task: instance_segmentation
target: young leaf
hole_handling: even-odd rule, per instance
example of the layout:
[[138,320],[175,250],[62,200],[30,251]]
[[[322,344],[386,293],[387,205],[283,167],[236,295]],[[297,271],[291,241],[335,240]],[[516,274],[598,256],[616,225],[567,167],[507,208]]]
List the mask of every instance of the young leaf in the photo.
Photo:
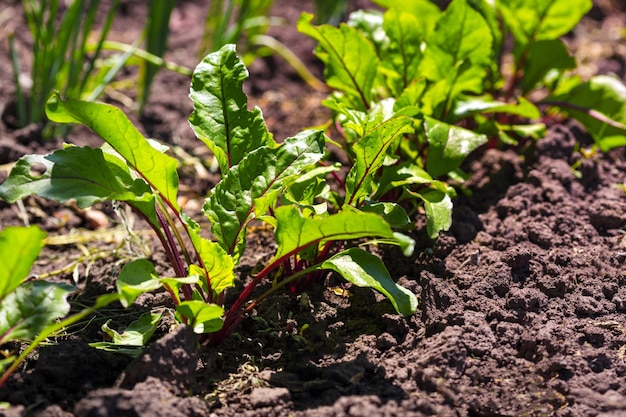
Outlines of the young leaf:
[[374,237],[387,239],[406,248],[409,242],[400,240],[392,230],[387,222],[378,214],[362,212],[349,208],[336,214],[321,218],[306,218],[302,216],[298,209],[292,206],[281,206],[276,209],[275,214],[277,221],[277,225],[275,234],[278,245],[277,251],[273,259],[268,265],[274,264],[310,246],[323,242],[342,240],[348,240],[369,237]]
[[326,261],[322,263],[321,267],[325,269],[329,269],[338,273],[351,283],[360,287],[367,287],[375,289],[385,295],[392,303],[398,313],[407,316],[411,315],[416,311],[418,304],[417,297],[411,292],[405,288],[396,284],[392,279],[381,259],[370,253],[358,248],[351,248],[335,255]]
[[384,51],[381,58],[381,65],[392,72],[387,75],[392,86],[394,97],[398,97],[406,87],[414,81],[417,77],[417,71],[422,58],[422,34],[420,31],[420,21],[423,21],[418,16],[408,13],[399,8],[394,8],[389,10],[385,13],[383,27],[391,43]]
[[326,83],[331,87],[345,92],[355,109],[364,110],[369,108],[373,95],[372,87],[376,76],[378,60],[374,47],[368,40],[355,29],[345,24],[341,24],[339,29],[329,25],[313,26],[311,23],[313,16],[304,12],[298,22],[297,27],[299,31],[317,40],[324,52],[318,51],[318,56],[325,64]]
[[48,100],[46,107],[46,113],[49,119],[58,123],[81,123],[91,128],[107,142],[151,187],[158,191],[174,208],[179,209],[176,200],[178,188],[177,161],[154,148],[150,143],[135,127],[122,111],[116,107],[106,104],[68,99],[64,102],[57,93]]
[[528,48],[528,57],[523,68],[524,75],[521,81],[522,94],[526,94],[533,90],[546,76],[549,72],[557,70],[561,71],[576,68],[576,59],[570,55],[564,42],[560,39],[555,39],[551,40],[543,40],[530,44]]
[[506,113],[514,115],[518,115],[530,119],[538,119],[540,116],[540,112],[534,104],[520,96],[517,103],[506,103],[498,101],[493,101],[492,97],[473,97],[465,100],[460,100],[454,108],[453,113],[456,119],[461,119],[477,113],[487,114],[492,113]]
[[417,193],[411,193],[423,199],[426,211],[427,221],[427,230],[428,234],[431,239],[436,239],[441,231],[445,231],[449,229],[452,223],[452,211],[453,205],[450,196],[441,190],[428,188]]
[[[5,182],[0,185],[0,198],[9,202],[13,202],[28,195],[34,194],[61,202],[74,199],[79,207],[88,207],[99,201],[111,200],[128,201],[153,201],[152,191],[142,179],[133,179],[128,171],[109,160],[115,157],[103,153],[101,149],[86,147],[77,147],[71,146],[47,155],[28,155],[19,159]],[[40,174],[31,171],[42,166],[46,171]]]
[[417,18],[417,26],[410,30],[417,30],[422,39],[428,39],[431,35],[435,28],[436,23],[442,13],[438,6],[430,0],[374,0],[374,2],[387,9],[395,9],[409,13]]
[[377,171],[382,165],[387,155],[387,150],[400,134],[409,132],[413,121],[407,117],[396,117],[380,124],[370,131],[354,145],[353,149],[355,154],[356,160],[346,179],[346,201],[348,205],[354,205],[358,202],[370,192],[372,180]]
[[404,208],[397,203],[389,202],[377,202],[368,202],[362,207],[362,211],[367,212],[375,213],[381,216],[391,227],[396,229],[403,228],[410,224],[410,220]]
[[437,23],[436,30],[428,41],[420,71],[429,80],[436,82],[445,80],[447,85],[447,96],[453,97],[460,92],[469,91],[478,93],[483,89],[485,70],[492,58],[492,37],[490,27],[481,15],[467,4],[467,0],[453,0]]
[[201,275],[208,275],[209,282],[206,284],[211,290],[218,294],[222,293],[226,288],[234,286],[235,277],[234,272],[234,262],[231,256],[217,243],[204,238],[200,236],[200,227],[194,220],[184,215],[183,219],[188,227],[190,237],[206,270],[206,274]]
[[27,276],[33,264],[37,258],[43,246],[43,240],[47,235],[38,226],[31,226],[29,227],[7,227],[0,232],[0,300],[17,288],[24,280]]
[[430,145],[427,160],[427,165],[428,171],[433,177],[437,177],[458,168],[467,155],[479,146],[487,142],[487,136],[456,126],[446,124],[430,118],[425,118],[424,126],[426,135]]
[[117,290],[121,297],[120,301],[123,306],[127,307],[132,304],[137,297],[143,293],[157,289],[161,287],[161,283],[159,280],[158,275],[153,264],[146,259],[138,259],[124,265],[116,281]]
[[423,185],[431,183],[433,179],[425,170],[412,163],[406,162],[382,168],[380,179],[378,181],[378,187],[372,199],[380,199],[388,192],[397,187],[403,187],[413,185]]
[[32,340],[45,328],[55,320],[64,316],[69,312],[70,308],[67,297],[75,288],[70,285],[50,283],[43,281],[34,281],[20,286],[0,301],[0,345],[12,340]]
[[160,323],[163,313],[146,313],[133,322],[121,333],[109,327],[110,319],[102,325],[102,331],[111,337],[112,343],[116,345],[135,346],[144,346],[152,336]]
[[232,166],[236,165],[251,151],[265,145],[273,147],[274,143],[264,121],[259,107],[250,112],[247,108],[247,98],[242,89],[243,82],[248,76],[248,72],[243,63],[237,56],[234,45],[226,45],[218,51],[207,55],[195,69],[192,78],[190,97],[194,104],[194,110],[189,120],[192,128],[196,134],[211,150],[217,158],[222,174],[226,174]]
[[320,160],[324,154],[325,142],[323,133],[319,131],[305,131],[288,139],[278,148],[263,147],[251,152],[237,165],[230,169],[214,189],[211,196],[206,199],[203,210],[213,224],[212,231],[218,243],[237,261],[245,245],[245,227],[254,217],[263,215],[276,200],[279,194],[292,180],[300,175],[304,169]]
[[592,5],[592,0],[536,0],[532,1],[524,0],[496,0],[496,6],[513,33],[517,41],[524,45],[535,41],[556,39],[570,31],[590,9]]
[[206,333],[216,332],[221,329],[223,325],[223,321],[222,317],[224,312],[223,308],[215,304],[208,304],[202,301],[194,300],[189,301],[185,301],[178,305],[176,309],[177,313],[185,317],[189,320],[188,324],[192,326],[195,333],[201,334]]

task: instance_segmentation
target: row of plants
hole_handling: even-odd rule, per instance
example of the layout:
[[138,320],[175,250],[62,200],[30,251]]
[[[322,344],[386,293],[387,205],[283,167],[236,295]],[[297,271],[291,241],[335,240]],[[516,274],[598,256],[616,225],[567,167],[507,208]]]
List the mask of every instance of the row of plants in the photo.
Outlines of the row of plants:
[[[167,147],[141,135],[119,108],[55,94],[46,103],[46,116],[57,124],[86,124],[105,140],[101,148],[67,145],[51,154],[23,156],[0,187],[0,198],[12,203],[32,194],[62,202],[74,201],[81,209],[106,200],[127,203],[153,229],[176,275],[162,277],[148,259],[137,259],[125,265],[117,278],[117,293],[100,297],[95,308],[116,300],[128,307],[143,292],[163,289],[170,294],[178,321],[193,327],[203,345],[220,344],[259,303],[282,288],[297,293],[322,282],[326,274],[333,271],[355,286],[370,287],[385,295],[399,314],[410,315],[417,309],[417,296],[394,282],[381,259],[370,252],[373,244],[396,244],[405,256],[411,256],[415,243],[411,237],[413,221],[423,206],[429,236],[433,239],[451,226],[453,198],[467,174],[460,169],[465,158],[480,146],[512,146],[542,137],[548,120],[568,116],[581,121],[602,151],[626,144],[626,88],[619,80],[605,75],[582,81],[574,72],[576,64],[561,37],[571,30],[591,7],[591,0],[517,1],[454,0],[443,10],[428,0],[378,0],[384,11],[357,11],[340,27],[313,24],[311,15],[303,14],[297,28],[320,43],[316,53],[325,65],[325,82],[333,91],[323,103],[334,112],[328,130],[305,130],[277,144],[268,130],[260,108],[250,110],[242,86],[249,73],[231,43],[206,56],[192,74],[190,96],[195,108],[188,120],[198,139],[215,155],[222,177],[204,201],[203,210],[211,230],[201,230],[199,220],[190,218],[178,204],[178,161],[169,155]],[[37,291],[41,283],[22,283],[37,247],[27,249],[31,256],[13,258],[15,274],[0,301],[0,343],[50,334],[38,327],[30,333],[14,332],[37,313],[47,325],[66,315],[67,287],[55,285],[60,294],[51,303],[24,307],[38,298],[18,293]],[[244,283],[243,289],[228,303],[225,292],[234,290],[238,262],[246,255],[246,233],[257,222],[268,224],[278,246],[272,258]],[[328,161],[330,145],[346,153],[347,167]],[[504,70],[503,60],[512,58],[513,68]],[[513,39],[512,50],[505,49],[506,39]],[[147,335],[157,321],[150,317]],[[12,372],[22,356],[12,359]]]

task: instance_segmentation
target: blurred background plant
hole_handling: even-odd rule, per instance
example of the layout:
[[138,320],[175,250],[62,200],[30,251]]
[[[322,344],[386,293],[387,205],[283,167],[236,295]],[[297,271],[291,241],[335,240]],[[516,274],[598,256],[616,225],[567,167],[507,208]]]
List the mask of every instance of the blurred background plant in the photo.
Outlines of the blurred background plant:
[[[41,125],[43,139],[66,134],[70,127],[56,125],[46,120],[44,111],[45,103],[55,90],[63,96],[90,101],[100,98],[108,85],[107,94],[115,94],[114,78],[124,66],[138,66],[136,98],[125,101],[142,114],[149,100],[152,83],[159,71],[164,68],[187,76],[191,76],[191,69],[163,60],[168,44],[170,19],[177,2],[173,0],[148,0],[145,26],[141,36],[132,45],[107,39],[120,5],[120,0],[105,2],[98,0],[23,0],[21,4],[32,40],[32,53],[18,52],[12,32],[8,34],[11,62],[13,67],[15,92],[15,110],[11,123],[16,129],[34,124]],[[198,54],[203,56],[229,43],[235,43],[239,54],[246,65],[250,65],[256,58],[275,54],[292,66],[302,79],[314,89],[325,90],[326,86],[314,76],[298,57],[276,38],[268,34],[269,29],[287,24],[284,19],[270,16],[274,0],[210,0],[208,6],[203,35]],[[318,23],[337,24],[344,16],[349,0],[336,1],[312,0]]]
[[119,62],[110,66],[98,68],[96,64],[101,55],[102,47],[110,29],[119,5],[119,0],[113,0],[107,7],[103,23],[97,32],[94,28],[97,14],[101,9],[100,0],[75,0],[66,5],[58,0],[23,0],[22,5],[32,39],[32,62],[29,76],[24,76],[21,70],[20,57],[15,46],[13,34],[9,34],[9,41],[16,93],[16,128],[24,127],[30,124],[42,124],[46,126],[44,137],[54,134],[54,126],[45,122],[44,108],[47,100],[54,90],[59,91],[65,96],[78,97],[85,99],[95,99],[103,89],[103,84],[110,80],[123,64]]

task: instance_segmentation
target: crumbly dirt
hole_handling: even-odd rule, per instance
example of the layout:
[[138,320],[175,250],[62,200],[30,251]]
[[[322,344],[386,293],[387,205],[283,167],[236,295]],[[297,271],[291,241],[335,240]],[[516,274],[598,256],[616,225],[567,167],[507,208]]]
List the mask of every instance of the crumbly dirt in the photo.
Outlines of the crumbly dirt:
[[[302,295],[278,294],[261,305],[222,346],[197,349],[197,336],[167,319],[148,348],[137,359],[91,348],[87,343],[104,340],[100,327],[108,319],[120,327],[151,307],[168,305],[164,292],[142,297],[137,308],[125,310],[115,304],[38,349],[0,390],[0,400],[10,404],[0,415],[11,416],[309,416],[618,416],[626,414],[626,239],[623,233],[626,222],[626,151],[621,148],[605,154],[582,153],[592,141],[574,122],[553,123],[546,138],[519,150],[481,149],[464,164],[472,178],[459,190],[452,229],[435,243],[427,239],[421,214],[415,218],[416,255],[406,259],[396,249],[378,248],[393,277],[420,297],[420,310],[408,319],[397,315],[387,300],[369,290],[347,287],[332,275]],[[148,256],[166,274],[167,262],[138,222],[135,241],[124,241],[120,222],[109,205],[98,205],[91,213],[29,197],[21,208],[0,202],[0,225],[38,224],[54,238],[71,236],[74,242],[50,242],[32,273],[79,286],[72,301],[76,309],[93,301],[96,295],[114,290],[114,280],[123,263],[135,256]],[[185,121],[191,111],[187,78],[164,71],[159,76],[144,116],[135,115],[118,96],[107,95],[107,100],[126,109],[142,131],[173,146],[191,162],[181,167],[181,191],[186,209],[198,215],[202,197],[216,183],[217,176],[201,163],[208,156]],[[256,60],[250,67],[251,79],[245,84],[252,104],[260,106],[278,140],[325,121],[328,114],[318,103],[326,95],[304,84],[279,57]],[[580,30],[567,41],[601,72],[615,72],[626,81],[624,43],[612,37],[612,25],[626,23],[620,2],[598,2]],[[9,124],[13,92],[9,62],[0,59],[0,107],[4,114],[0,129],[0,182],[6,174],[9,163],[25,153],[45,153],[61,145],[59,141],[40,142],[36,126],[16,130]],[[168,58],[193,68],[207,2],[181,1],[175,12]],[[312,7],[309,1],[276,1],[275,14],[288,17],[289,23],[271,33],[296,52],[319,78],[323,69],[311,54],[314,44],[292,29],[300,11]],[[251,230],[248,251],[238,271],[244,282],[258,262],[272,254],[273,247],[263,229]],[[130,43],[141,30],[143,2],[127,0],[113,34]],[[0,8],[15,13],[5,29],[0,29],[0,52],[7,57],[7,31],[14,28],[19,46],[26,51],[28,42],[18,2],[4,2]],[[69,142],[97,144],[98,139],[81,127],[70,134]],[[587,38],[604,32],[609,34],[610,54],[600,38],[590,46]],[[602,56],[593,55],[592,45],[602,45]]]

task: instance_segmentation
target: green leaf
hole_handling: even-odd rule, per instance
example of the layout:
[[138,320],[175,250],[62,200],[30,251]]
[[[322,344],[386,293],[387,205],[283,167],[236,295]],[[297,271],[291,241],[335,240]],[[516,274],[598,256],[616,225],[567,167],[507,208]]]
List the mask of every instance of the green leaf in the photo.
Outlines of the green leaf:
[[405,209],[397,203],[389,202],[368,202],[362,207],[362,211],[367,212],[375,213],[381,216],[391,227],[396,229],[405,227],[411,223],[410,219],[407,214]]
[[160,288],[162,283],[159,280],[158,275],[153,264],[146,259],[137,259],[125,265],[120,272],[116,282],[117,290],[121,297],[120,303],[125,307],[131,305],[138,296],[144,293]]
[[204,238],[200,236],[200,227],[196,222],[187,216],[182,217],[188,227],[189,234],[193,244],[204,266],[206,273],[201,275],[208,275],[210,282],[204,284],[217,294],[222,293],[226,288],[234,286],[235,277],[234,272],[234,262],[232,257],[217,243]]
[[318,49],[317,55],[325,64],[325,71],[326,83],[331,87],[344,92],[349,97],[354,109],[364,110],[369,108],[373,97],[372,87],[376,76],[378,60],[374,47],[367,39],[354,28],[342,23],[339,28],[328,25],[314,26],[311,23],[313,16],[304,12],[298,22],[297,27],[299,31],[315,39],[319,42],[323,52]]
[[431,183],[433,179],[424,169],[412,163],[404,162],[403,163],[397,164],[383,168],[381,175],[378,181],[378,187],[373,197],[373,199],[377,200],[381,198],[387,193],[393,189],[399,187],[404,187],[412,185],[422,185]]
[[12,340],[32,340],[43,330],[57,319],[63,317],[69,312],[70,308],[67,297],[75,288],[69,285],[49,283],[44,281],[34,281],[20,286],[0,301],[0,345]]
[[322,268],[332,270],[340,274],[348,281],[357,286],[373,288],[388,297],[391,302],[398,313],[407,316],[411,315],[416,311],[418,304],[417,297],[411,292],[405,288],[396,284],[392,279],[383,262],[376,256],[358,248],[352,248],[335,255],[320,265]]
[[460,100],[454,109],[454,115],[458,120],[468,116],[479,113],[485,114],[496,113],[506,113],[520,116],[531,119],[539,119],[540,113],[536,106],[522,97],[518,98],[519,103],[506,103],[498,101],[493,101],[492,97],[473,97],[466,100]]
[[196,300],[192,300],[183,302],[177,306],[176,310],[178,314],[182,315],[188,319],[188,324],[193,327],[194,332],[199,334],[215,332],[221,329],[223,325],[223,321],[222,317],[224,313],[223,308],[215,304],[209,304]]
[[453,0],[437,23],[435,33],[428,40],[420,71],[428,79],[435,82],[446,80],[448,96],[453,97],[463,91],[479,92],[483,89],[485,70],[492,60],[492,37],[490,27],[481,15],[467,4],[467,0]]
[[523,94],[527,94],[543,81],[547,74],[553,71],[562,71],[576,68],[576,59],[570,55],[564,42],[560,39],[553,40],[543,40],[532,43],[528,46],[528,57],[523,68],[524,75],[521,79],[521,86]]
[[626,146],[626,87],[619,79],[609,76],[595,76],[590,80],[575,87],[567,94],[549,99],[549,104],[556,105],[583,124],[603,151],[607,151],[618,146]]
[[282,190],[303,173],[305,169],[318,161],[323,157],[325,146],[324,134],[319,131],[305,131],[288,139],[278,148],[263,147],[251,152],[237,165],[227,172],[206,200],[203,209],[205,213],[212,223],[212,231],[217,241],[233,258],[237,262],[245,246],[245,227],[253,218],[264,215],[268,208],[274,204]]
[[413,29],[418,31],[422,39],[428,39],[434,31],[436,23],[442,13],[438,6],[429,0],[374,0],[374,2],[388,9],[395,9],[409,13],[418,19],[417,26]]
[[68,99],[64,102],[57,93],[48,100],[46,107],[46,113],[49,119],[58,123],[80,123],[89,127],[104,139],[128,164],[135,171],[154,189],[175,208],[179,209],[176,200],[178,188],[177,161],[156,149],[151,144],[135,127],[122,111],[116,107],[106,104]]
[[427,220],[427,233],[431,239],[436,239],[441,231],[445,231],[449,229],[452,224],[452,212],[453,206],[452,201],[449,195],[441,190],[429,188],[414,194],[423,200],[426,212]]
[[460,127],[446,124],[431,118],[425,118],[424,129],[429,142],[429,150],[427,158],[427,166],[429,174],[435,177],[445,174],[459,167],[462,162],[474,149],[487,142],[486,136]]
[[243,81],[248,78],[248,72],[243,63],[237,56],[234,45],[226,45],[218,51],[207,55],[195,69],[192,78],[190,97],[194,104],[194,110],[189,120],[191,126],[198,138],[208,146],[217,158],[222,174],[226,174],[230,168],[239,163],[251,151],[265,145],[273,147],[274,143],[265,124],[261,111],[257,106],[252,112],[247,109],[247,98],[242,89]]
[[112,343],[116,345],[133,346],[144,346],[152,336],[160,323],[163,313],[148,313],[141,315],[138,319],[134,321],[121,333],[109,327],[110,319],[102,325],[102,331],[111,337]]
[[0,300],[17,288],[26,278],[39,254],[43,246],[43,241],[47,234],[35,225],[28,227],[7,227],[0,232]]
[[313,245],[330,241],[337,241],[371,237],[387,239],[407,248],[407,241],[400,241],[388,224],[382,217],[376,214],[363,212],[348,208],[336,214],[320,218],[306,218],[302,216],[298,209],[292,206],[282,206],[277,208],[275,214],[277,221],[277,225],[275,233],[278,248],[273,260],[268,265],[278,262]]
[[370,131],[352,147],[356,158],[353,166],[346,178],[346,201],[348,205],[355,205],[371,191],[373,177],[384,162],[387,155],[387,150],[398,137],[400,135],[410,131],[413,121],[407,117],[396,117],[380,124]]
[[524,45],[535,41],[556,39],[570,31],[591,8],[592,0],[496,0],[496,7],[501,13],[506,23],[510,28],[517,41]]
[[384,16],[384,22],[383,26],[391,44],[384,51],[381,58],[381,65],[389,70],[387,74],[394,93],[395,98],[399,96],[403,90],[417,78],[417,71],[422,58],[422,34],[420,30],[420,23],[422,19],[399,8],[394,8],[387,11]]
[[[101,149],[86,147],[70,146],[48,155],[28,155],[19,159],[5,182],[0,185],[0,197],[7,201],[12,202],[29,195],[34,194],[61,202],[75,200],[79,207],[89,207],[97,202],[109,200],[148,202],[154,199],[150,188],[143,180],[132,178],[129,172],[113,162],[116,157],[103,153]],[[40,174],[36,171],[40,167],[46,170]]]

